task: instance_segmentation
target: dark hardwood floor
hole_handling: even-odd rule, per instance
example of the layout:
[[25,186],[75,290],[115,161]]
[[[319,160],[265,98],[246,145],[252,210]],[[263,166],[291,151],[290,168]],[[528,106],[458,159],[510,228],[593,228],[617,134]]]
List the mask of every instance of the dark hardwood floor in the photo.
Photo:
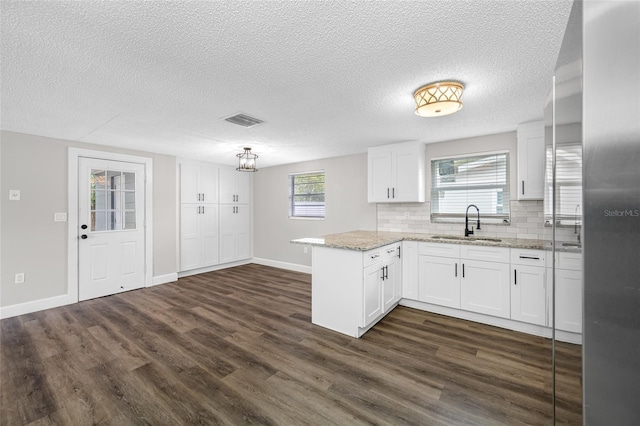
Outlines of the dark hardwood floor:
[[[411,309],[399,307],[358,340],[310,324],[310,275],[251,264],[181,279],[175,283],[115,295],[1,321],[1,425],[167,424],[353,425],[366,424],[413,425],[506,425],[551,423],[551,343],[546,339]],[[560,423],[581,424],[580,347],[560,343],[558,350],[559,398],[557,416]]]

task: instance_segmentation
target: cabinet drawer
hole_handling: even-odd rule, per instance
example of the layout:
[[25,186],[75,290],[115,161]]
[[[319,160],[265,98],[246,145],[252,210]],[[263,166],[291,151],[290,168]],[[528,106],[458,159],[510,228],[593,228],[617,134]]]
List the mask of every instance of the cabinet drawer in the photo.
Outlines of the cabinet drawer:
[[399,243],[397,244],[389,245],[381,248],[382,252],[380,256],[386,259],[397,257],[398,257],[399,249],[400,249],[400,245]]
[[420,242],[418,248],[418,255],[424,255],[435,256],[453,258],[460,258],[460,245],[456,244],[436,243],[428,243]]
[[384,256],[384,252],[383,247],[380,247],[375,249],[367,251],[363,253],[363,267],[365,268],[369,266],[382,260]]
[[510,249],[502,247],[472,246],[465,245],[461,245],[461,253],[460,257],[464,259],[480,260],[505,263],[510,263]]
[[538,266],[545,267],[545,256],[546,252],[543,250],[519,249],[511,249],[511,263],[515,265],[525,265]]
[[581,253],[559,252],[557,254],[557,262],[556,267],[559,269],[573,270],[580,271],[583,269],[582,255]]

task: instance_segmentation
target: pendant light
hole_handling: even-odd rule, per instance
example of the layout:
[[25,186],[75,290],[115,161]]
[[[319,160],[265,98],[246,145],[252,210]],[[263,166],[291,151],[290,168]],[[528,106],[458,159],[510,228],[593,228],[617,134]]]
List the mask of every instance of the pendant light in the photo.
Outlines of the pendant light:
[[250,147],[244,147],[244,152],[240,153],[236,155],[239,160],[238,166],[236,169],[237,171],[246,172],[256,172],[258,171],[256,163],[256,159],[258,158],[258,155],[252,153]]

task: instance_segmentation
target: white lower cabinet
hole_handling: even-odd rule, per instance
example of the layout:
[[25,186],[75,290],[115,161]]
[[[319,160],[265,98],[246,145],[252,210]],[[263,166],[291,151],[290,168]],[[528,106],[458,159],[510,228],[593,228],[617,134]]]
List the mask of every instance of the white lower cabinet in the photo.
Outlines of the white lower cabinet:
[[[575,333],[582,333],[583,301],[583,286],[582,253],[558,252],[556,256],[555,289],[555,329]],[[552,277],[552,271],[548,269],[548,279],[551,283]],[[551,316],[549,325],[553,318]]]
[[363,318],[359,325],[364,328],[379,317],[383,312],[383,298],[382,294],[383,282],[382,277],[383,269],[380,261],[369,266],[364,269],[363,298]]
[[417,300],[428,303],[455,308],[460,308],[460,252],[460,245],[454,244],[419,243],[418,250],[418,294]]
[[251,258],[251,222],[249,205],[237,204],[233,205],[229,204],[220,204],[220,262],[224,263]]
[[401,243],[396,243],[365,252],[323,247],[313,247],[312,278],[312,322],[317,325],[355,337],[359,337],[391,310],[395,307],[402,296],[402,274]]
[[402,281],[401,297],[416,300],[418,299],[418,285],[419,281],[418,276],[418,241],[403,241],[401,246],[402,272]]
[[511,249],[511,319],[538,325],[547,326],[547,293],[545,263],[545,252],[540,250]]
[[218,246],[219,242],[218,225],[218,204],[182,204],[180,220],[181,224],[180,230],[181,254],[181,270],[188,270],[215,265],[219,263],[219,255]]
[[510,318],[510,296],[509,265],[510,253],[509,248],[493,247],[461,246],[461,259],[462,273],[460,289],[460,308],[469,311],[505,318]]

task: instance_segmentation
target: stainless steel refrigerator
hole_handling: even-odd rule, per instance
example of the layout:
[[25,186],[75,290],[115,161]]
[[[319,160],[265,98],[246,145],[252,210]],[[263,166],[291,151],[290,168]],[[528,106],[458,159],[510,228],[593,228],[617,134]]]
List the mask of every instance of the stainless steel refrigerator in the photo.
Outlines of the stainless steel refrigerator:
[[588,425],[640,425],[640,1],[587,1],[583,1],[583,177],[584,285],[583,358],[584,422]]

